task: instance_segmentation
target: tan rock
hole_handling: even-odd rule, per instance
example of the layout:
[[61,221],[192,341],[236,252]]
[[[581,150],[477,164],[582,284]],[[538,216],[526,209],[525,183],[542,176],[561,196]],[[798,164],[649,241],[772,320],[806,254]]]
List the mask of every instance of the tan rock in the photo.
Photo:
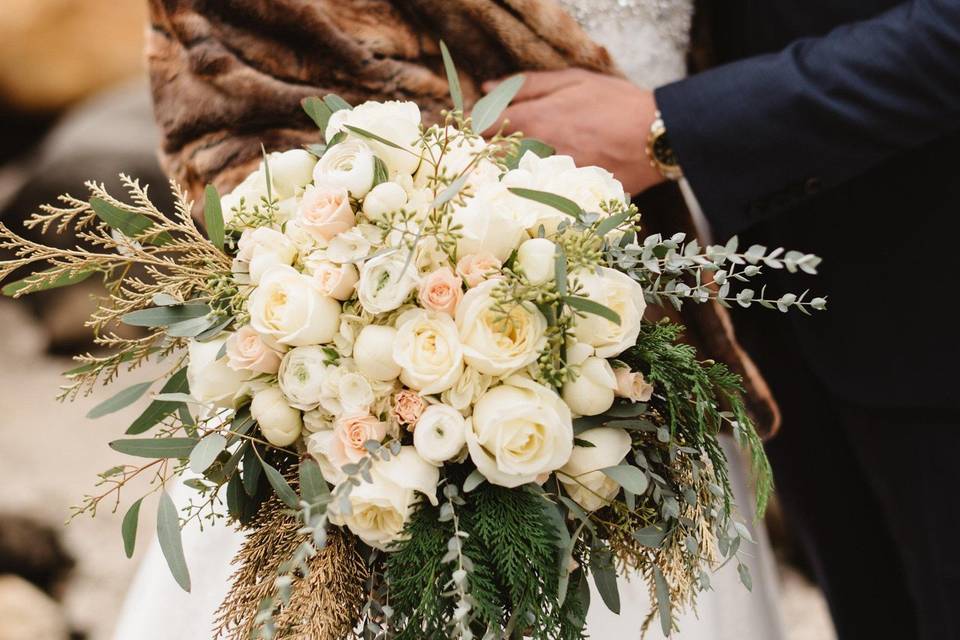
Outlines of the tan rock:
[[62,610],[56,602],[35,586],[20,577],[8,574],[0,576],[0,638],[7,640],[67,640],[69,636],[68,626]]

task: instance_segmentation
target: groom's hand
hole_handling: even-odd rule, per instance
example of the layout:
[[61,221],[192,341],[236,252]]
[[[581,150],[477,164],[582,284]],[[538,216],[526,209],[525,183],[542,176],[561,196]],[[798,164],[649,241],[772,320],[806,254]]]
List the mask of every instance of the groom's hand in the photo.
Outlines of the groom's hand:
[[[663,181],[663,177],[652,167],[646,154],[646,142],[656,109],[653,93],[623,79],[579,69],[569,69],[560,71],[523,72],[526,80],[510,107],[503,113],[507,132],[521,131],[525,136],[539,139],[553,146],[558,154],[571,155],[579,166],[597,165],[611,171],[623,184],[627,192],[635,194]],[[498,82],[491,81],[484,84],[484,90],[489,92]]]

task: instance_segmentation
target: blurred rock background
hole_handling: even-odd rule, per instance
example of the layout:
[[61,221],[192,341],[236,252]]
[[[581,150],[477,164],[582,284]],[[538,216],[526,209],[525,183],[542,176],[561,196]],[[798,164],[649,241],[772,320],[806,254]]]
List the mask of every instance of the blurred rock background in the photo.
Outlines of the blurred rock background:
[[[131,562],[123,554],[119,525],[127,503],[116,513],[104,507],[94,519],[82,516],[64,527],[70,508],[95,488],[96,474],[119,461],[105,443],[122,432],[139,410],[136,406],[94,422],[83,417],[105,394],[63,406],[53,400],[60,372],[71,366],[65,355],[87,346],[89,337],[81,325],[92,305],[93,283],[15,301],[0,298],[0,485],[6,489],[0,493],[0,640],[108,640],[139,557],[154,536],[153,514],[146,507],[141,514],[137,554]],[[83,194],[86,179],[117,185],[116,174],[121,170],[154,186],[151,193],[163,205],[166,180],[156,160],[157,136],[153,122],[142,52],[147,10],[143,0],[1,0],[0,19],[0,219],[14,229],[41,204],[54,201],[60,193]],[[829,640],[833,637],[824,603],[817,589],[792,566],[796,558],[785,531],[775,536],[782,562],[784,614],[792,640]]]

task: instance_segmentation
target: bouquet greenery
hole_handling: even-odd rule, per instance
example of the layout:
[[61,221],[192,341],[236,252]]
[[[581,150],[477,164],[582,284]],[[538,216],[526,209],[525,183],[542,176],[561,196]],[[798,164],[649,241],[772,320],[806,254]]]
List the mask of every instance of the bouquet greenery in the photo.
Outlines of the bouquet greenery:
[[[211,185],[204,196],[205,235],[191,217],[193,205],[174,183],[176,210],[169,217],[155,207],[139,182],[123,176],[128,193],[123,201],[92,182],[87,200],[65,196],[26,224],[76,234],[77,245],[66,250],[31,242],[0,225],[0,245],[17,256],[0,264],[0,280],[23,268],[45,267],[3,288],[13,297],[101,277],[107,291],[89,322],[103,352],[81,355],[59,397],[69,400],[132,373],[148,362],[163,364],[167,374],[126,387],[90,412],[96,418],[152,397],[113,449],[146,462],[121,464],[100,474],[101,493],[88,497],[76,512],[94,514],[105,500],[116,510],[131,479],[148,476],[158,508],[158,539],[176,581],[189,591],[190,577],[179,534],[185,523],[226,518],[249,531],[230,593],[221,610],[217,635],[238,638],[582,638],[592,578],[606,606],[618,613],[617,573],[635,573],[648,583],[656,607],[649,617],[669,633],[678,610],[693,603],[717,564],[735,560],[747,530],[738,519],[718,434],[726,424],[752,456],[759,514],[772,488],[769,467],[741,396],[740,379],[719,362],[700,362],[676,323],[644,321],[646,305],[718,302],[808,311],[825,307],[825,299],[788,294],[772,299],[745,286],[763,267],[816,272],[816,256],[761,247],[699,246],[695,240],[642,234],[639,213],[613,175],[596,167],[578,167],[542,143],[502,132],[483,138],[523,82],[520,76],[506,80],[465,114],[452,63],[444,50],[454,106],[439,124],[424,127],[416,104],[395,102],[350,105],[334,95],[303,101],[327,143],[271,154],[234,191],[221,197]],[[132,554],[143,496],[131,503],[121,526],[127,554]],[[198,496],[178,509],[166,491],[180,477]]]

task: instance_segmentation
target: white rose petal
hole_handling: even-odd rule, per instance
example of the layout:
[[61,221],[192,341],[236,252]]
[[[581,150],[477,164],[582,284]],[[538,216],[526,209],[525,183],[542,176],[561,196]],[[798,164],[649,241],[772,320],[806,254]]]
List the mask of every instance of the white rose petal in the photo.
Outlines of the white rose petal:
[[279,447],[289,446],[299,438],[303,426],[301,412],[288,405],[280,389],[273,387],[268,387],[256,392],[250,406],[251,415],[257,422],[265,438],[273,445]]
[[546,344],[547,321],[535,306],[529,303],[511,306],[510,317],[504,317],[494,309],[495,302],[490,293],[499,283],[496,279],[481,283],[467,292],[458,306],[456,314],[456,324],[459,331],[466,363],[483,373],[496,376],[502,376],[518,370],[535,361]]
[[225,346],[228,336],[206,342],[190,340],[188,347],[187,379],[192,397],[203,403],[208,403],[222,407],[232,407],[247,389],[247,382],[251,376],[250,371],[236,371],[229,366],[227,356],[217,357]]
[[620,464],[632,448],[630,435],[621,428],[601,427],[583,431],[577,438],[592,443],[593,447],[575,446],[568,462],[560,470],[557,476],[571,498],[586,510],[593,511],[604,506],[619,493],[620,486],[600,470]]
[[[284,200],[294,196],[297,190],[311,182],[313,171],[317,162],[315,157],[304,149],[293,149],[287,151],[270,153],[267,157],[271,177],[273,196],[279,200]],[[261,172],[264,164],[261,162]]]
[[440,466],[446,461],[457,457],[465,445],[466,422],[462,415],[454,408],[440,404],[428,406],[417,422],[414,432],[414,446],[422,458],[428,462]]
[[327,343],[332,340],[338,328],[340,305],[336,300],[322,294],[311,277],[300,273],[288,266],[274,266],[261,277],[260,284],[250,295],[248,306],[253,328],[263,335],[271,336],[280,343],[292,346],[301,346]]
[[553,390],[521,376],[512,376],[502,385],[489,390],[475,405],[473,415],[466,431],[466,439],[472,461],[490,483],[508,487],[516,487],[529,482],[534,482],[538,477],[555,470],[567,463],[573,447],[572,417],[569,408]]
[[641,322],[646,306],[642,286],[624,273],[610,268],[602,267],[600,276],[593,271],[576,273],[576,277],[582,285],[588,298],[609,308],[618,314],[620,318],[619,324],[597,315],[589,314],[577,319],[574,332],[577,340],[596,347],[596,356],[604,358],[615,357],[635,344],[641,328]]
[[562,392],[563,399],[574,413],[583,416],[592,416],[601,414],[608,410],[613,405],[617,380],[613,370],[608,361],[602,358],[594,357],[589,357],[579,366],[579,374],[575,380],[566,382],[563,387]]
[[254,229],[248,229],[243,232],[238,243],[238,252],[235,264],[246,265],[251,283],[258,284],[266,271],[275,266],[282,265],[287,266],[292,265],[297,255],[297,249],[293,242],[283,234],[273,229],[266,227],[261,227]]
[[340,132],[345,132],[352,136],[359,136],[346,130],[346,124],[374,134],[403,148],[399,149],[373,140],[362,138],[385,163],[391,175],[410,175],[419,167],[421,150],[419,145],[421,116],[419,108],[414,102],[385,101],[381,102],[369,101],[350,109],[336,111],[329,120],[325,133],[327,141]]
[[446,313],[429,311],[422,309],[413,309],[402,314],[398,320],[398,329],[393,348],[393,360],[401,367],[400,379],[405,385],[426,395],[439,393],[451,387],[463,372],[463,350],[454,321]]

